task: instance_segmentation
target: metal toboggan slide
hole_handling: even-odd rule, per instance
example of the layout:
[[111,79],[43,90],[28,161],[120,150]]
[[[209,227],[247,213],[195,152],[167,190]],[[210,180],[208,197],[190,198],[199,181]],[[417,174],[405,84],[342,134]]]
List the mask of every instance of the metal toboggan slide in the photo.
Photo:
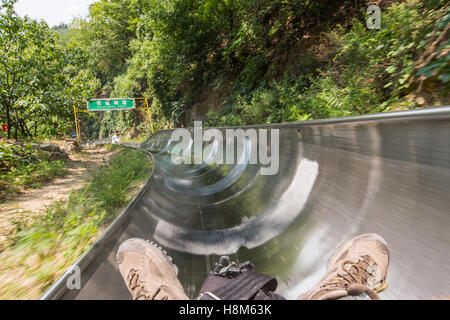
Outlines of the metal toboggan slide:
[[[425,299],[450,295],[450,106],[425,110],[407,111],[325,120],[321,120],[244,128],[279,129],[279,169],[276,175],[261,175],[264,165],[252,164],[248,161],[253,145],[247,140],[238,157],[241,161],[234,165],[220,165],[205,161],[201,164],[175,165],[173,155],[179,142],[171,140],[172,131],[159,131],[140,147],[151,153],[155,165],[153,174],[140,193],[89,250],[75,264],[81,271],[81,289],[68,290],[67,281],[73,273],[74,267],[67,271],[46,293],[41,299],[131,299],[115,261],[115,254],[122,241],[135,237],[152,240],[164,248],[172,257],[179,270],[179,277],[188,295],[194,298],[205,278],[222,255],[228,255],[236,262],[250,261],[256,265],[256,271],[275,276],[280,284],[277,292],[292,300],[314,285],[325,272],[327,261],[338,246],[355,235],[372,232],[379,233],[387,240],[390,251],[390,266],[387,280],[389,288],[381,294],[381,299]],[[204,145],[211,155],[218,150],[212,145]]]

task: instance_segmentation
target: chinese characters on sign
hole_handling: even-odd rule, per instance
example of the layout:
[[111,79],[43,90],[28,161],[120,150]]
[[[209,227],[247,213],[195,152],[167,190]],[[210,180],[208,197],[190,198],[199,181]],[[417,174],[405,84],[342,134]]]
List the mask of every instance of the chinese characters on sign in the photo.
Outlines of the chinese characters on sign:
[[123,110],[134,109],[135,107],[135,100],[133,99],[97,99],[93,100],[88,101],[88,110],[91,111],[102,111],[119,110]]

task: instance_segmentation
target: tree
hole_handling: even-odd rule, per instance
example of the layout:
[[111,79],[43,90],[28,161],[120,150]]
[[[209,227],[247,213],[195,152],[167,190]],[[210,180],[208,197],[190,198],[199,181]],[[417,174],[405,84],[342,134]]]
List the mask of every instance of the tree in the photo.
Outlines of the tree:
[[31,137],[36,135],[39,127],[45,125],[53,126],[56,118],[67,120],[71,119],[71,105],[74,101],[94,92],[98,86],[92,76],[85,70],[80,70],[85,54],[81,51],[65,50],[56,34],[50,30],[45,22],[38,22],[31,20],[27,17],[21,18],[14,11],[15,0],[2,0],[0,16],[0,100],[2,111],[2,117],[5,117],[9,127],[8,138],[11,138],[11,133],[14,128],[14,138],[18,140],[19,134],[24,137]]
[[131,57],[130,42],[136,38],[137,27],[141,16],[148,8],[150,1],[142,0],[101,0],[92,4],[90,7],[88,20],[77,20],[71,27],[77,31],[72,33],[71,41],[80,47],[86,48],[89,53],[89,67],[101,81],[102,85],[107,87],[111,85],[114,78],[126,70],[126,61]]

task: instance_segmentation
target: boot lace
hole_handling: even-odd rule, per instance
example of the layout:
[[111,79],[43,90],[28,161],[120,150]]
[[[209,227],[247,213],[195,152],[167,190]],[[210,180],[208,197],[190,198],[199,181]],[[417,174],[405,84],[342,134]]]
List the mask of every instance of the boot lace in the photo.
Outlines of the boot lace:
[[327,283],[321,286],[322,289],[329,290],[342,289],[346,290],[349,295],[356,296],[365,293],[373,300],[378,300],[379,298],[378,293],[384,291],[388,285],[382,280],[375,284],[373,289],[368,288],[368,283],[371,278],[375,276],[376,268],[376,263],[368,256],[362,256],[357,263],[349,260],[345,261],[342,265],[343,272],[339,273]]
[[[145,290],[144,284],[139,278],[139,271],[132,269],[128,275],[127,280],[128,286],[130,289],[132,293],[133,300],[155,300],[158,295],[163,291],[160,290],[162,290],[161,286],[157,289],[155,293],[150,293]],[[162,296],[161,300],[168,300],[168,296],[166,295],[167,296]]]

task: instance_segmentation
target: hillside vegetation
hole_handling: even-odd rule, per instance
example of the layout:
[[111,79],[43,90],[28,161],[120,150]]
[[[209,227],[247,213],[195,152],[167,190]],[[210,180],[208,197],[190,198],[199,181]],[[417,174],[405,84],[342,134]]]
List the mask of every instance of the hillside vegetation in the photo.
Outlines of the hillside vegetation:
[[81,188],[71,191],[68,201],[61,201],[55,202],[38,214],[34,215],[28,213],[11,215],[12,222],[15,227],[5,241],[0,241],[0,299],[38,299],[92,244],[106,229],[126,205],[135,196],[152,172],[152,165],[146,153],[140,150],[123,149],[117,146],[106,146],[109,150],[118,152],[110,159],[97,168],[90,170],[91,179]]
[[31,145],[19,145],[11,144],[0,141],[0,203],[5,200],[8,196],[10,197],[25,188],[37,188],[41,187],[42,183],[49,181],[56,177],[65,175],[67,171],[66,164],[67,161],[62,160],[50,161],[48,153],[36,149]]
[[[11,97],[4,93],[13,87],[3,83],[0,98],[2,122],[7,120],[18,135],[27,136],[52,133],[52,124],[58,122],[60,130],[71,128],[73,118],[71,104],[89,97],[152,97],[151,104],[156,129],[171,126],[188,126],[196,119],[205,120],[209,126],[221,126],[294,121],[447,105],[450,76],[449,35],[450,8],[445,0],[373,1],[354,0],[332,1],[283,0],[99,0],[90,7],[89,16],[54,28],[51,33],[43,21],[39,23],[19,18],[12,13],[13,0],[2,0],[3,6],[0,28],[6,55],[22,51],[31,54],[25,56],[26,66],[20,70],[20,85]],[[110,135],[116,128],[133,136],[150,134],[150,129],[139,110],[130,112],[81,114],[82,129],[87,138]],[[16,41],[9,31],[10,25],[41,30],[43,36],[36,39],[34,31],[25,36],[24,43],[9,52],[8,46]],[[381,10],[381,29],[369,29],[365,23],[369,18],[367,8],[375,3]],[[0,70],[3,80],[10,66],[16,66],[17,61],[2,59]],[[52,44],[52,50],[43,49],[40,43],[44,40]],[[35,70],[47,70],[38,76]]]

